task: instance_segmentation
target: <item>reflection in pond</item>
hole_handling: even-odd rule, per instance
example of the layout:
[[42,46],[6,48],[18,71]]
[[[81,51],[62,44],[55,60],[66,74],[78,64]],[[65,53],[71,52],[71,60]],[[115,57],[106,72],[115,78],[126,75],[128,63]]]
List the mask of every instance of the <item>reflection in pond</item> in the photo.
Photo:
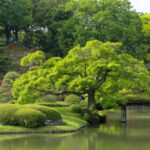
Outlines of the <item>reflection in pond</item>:
[[121,135],[121,131],[119,130],[122,129],[114,125],[109,126],[103,125],[101,125],[99,129],[100,132],[103,133],[110,135],[120,136]]
[[117,120],[111,121],[113,120],[109,121],[104,125],[92,128],[87,128],[75,133],[67,134],[60,134],[52,135],[48,134],[40,135],[1,135],[0,138],[0,150],[135,150],[149,150],[150,148],[150,119],[134,119],[130,118],[129,118],[127,123],[126,126],[120,123],[121,122]]

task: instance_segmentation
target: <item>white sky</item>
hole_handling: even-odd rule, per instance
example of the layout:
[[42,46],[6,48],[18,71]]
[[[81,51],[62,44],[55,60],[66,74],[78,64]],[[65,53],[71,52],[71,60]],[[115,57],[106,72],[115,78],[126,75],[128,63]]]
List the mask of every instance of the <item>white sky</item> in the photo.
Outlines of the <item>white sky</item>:
[[150,13],[150,0],[130,0],[132,4],[132,5],[136,11],[137,10],[139,12]]

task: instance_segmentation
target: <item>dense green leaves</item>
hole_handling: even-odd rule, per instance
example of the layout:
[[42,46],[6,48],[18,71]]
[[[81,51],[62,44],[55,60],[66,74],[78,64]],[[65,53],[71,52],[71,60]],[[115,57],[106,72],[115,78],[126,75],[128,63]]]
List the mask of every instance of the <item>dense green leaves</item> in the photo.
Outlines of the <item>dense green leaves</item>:
[[4,0],[0,0],[0,25],[2,25],[5,29],[5,33],[7,40],[8,41],[10,37],[11,33],[11,31],[14,31],[15,37],[17,41],[18,39],[18,32],[20,29],[24,29],[24,28],[29,26],[31,24],[32,20],[32,5],[31,0]]
[[13,88],[13,95],[17,98],[19,103],[32,103],[40,96],[47,93],[57,95],[65,93],[69,93],[88,96],[88,101],[90,105],[95,102],[95,97],[97,100],[106,99],[107,95],[117,97],[123,97],[125,92],[129,94],[135,95],[138,93],[142,93],[146,92],[149,88],[149,73],[143,63],[139,61],[131,56],[127,54],[117,54],[120,49],[121,43],[112,43],[108,42],[104,43],[96,40],[87,42],[86,46],[84,47],[77,46],[70,50],[68,54],[64,59],[58,58],[52,58],[47,61],[39,68],[28,72],[24,74],[19,78],[15,82]]
[[95,39],[105,42],[107,41],[116,42],[122,42],[124,47],[121,51],[127,52],[131,54],[134,54],[135,48],[139,41],[140,41],[142,24],[138,14],[134,11],[132,10],[132,6],[128,0],[99,0],[101,1],[93,0],[71,0],[65,5],[66,7],[66,11],[70,11],[72,12],[72,16],[68,19],[64,21],[62,25],[58,30],[58,43],[61,50],[63,50],[64,54],[66,54],[68,50],[68,47],[71,48],[76,45],[80,43],[83,47],[87,41]]
[[6,103],[10,101],[11,100],[13,100],[13,95],[12,97],[11,89],[13,85],[13,83],[20,75],[20,74],[14,71],[12,72],[8,72],[4,77],[2,81],[2,85],[0,87],[0,103]]

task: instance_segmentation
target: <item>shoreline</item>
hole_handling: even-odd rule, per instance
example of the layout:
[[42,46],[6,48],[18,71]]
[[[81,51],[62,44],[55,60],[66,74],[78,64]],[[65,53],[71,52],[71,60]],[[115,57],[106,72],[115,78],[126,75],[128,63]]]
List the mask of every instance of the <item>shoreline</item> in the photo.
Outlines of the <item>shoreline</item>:
[[10,131],[6,132],[0,132],[0,135],[4,135],[15,134],[57,134],[70,133],[79,131],[84,128],[88,126],[87,124],[85,125],[83,125],[76,129],[66,130],[58,130],[44,131],[12,131],[8,132]]

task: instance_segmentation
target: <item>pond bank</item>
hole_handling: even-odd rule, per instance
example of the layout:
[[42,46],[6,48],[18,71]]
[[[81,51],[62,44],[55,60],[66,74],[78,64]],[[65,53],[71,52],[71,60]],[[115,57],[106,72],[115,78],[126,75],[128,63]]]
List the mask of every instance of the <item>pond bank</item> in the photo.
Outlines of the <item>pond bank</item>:
[[58,126],[47,126],[35,128],[28,128],[17,126],[0,126],[0,134],[46,134],[63,133],[69,133],[78,131],[83,128],[87,126],[87,122],[81,119],[74,117],[67,116],[63,116],[63,121],[66,122],[66,125]]

